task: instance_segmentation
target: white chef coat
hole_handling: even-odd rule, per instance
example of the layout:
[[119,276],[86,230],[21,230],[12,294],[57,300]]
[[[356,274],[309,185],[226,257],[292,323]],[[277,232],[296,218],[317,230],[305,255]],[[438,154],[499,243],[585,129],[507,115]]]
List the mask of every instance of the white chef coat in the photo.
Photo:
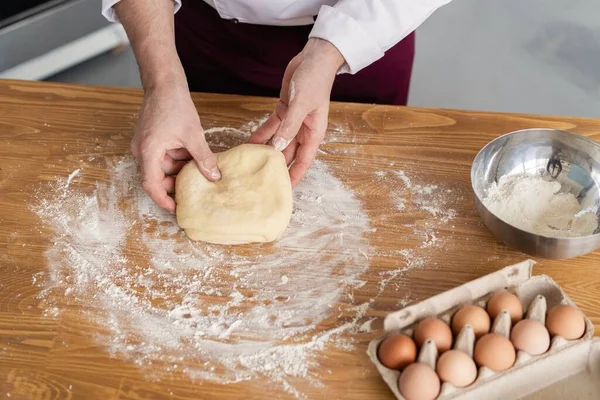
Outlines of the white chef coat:
[[[309,37],[320,38],[331,42],[340,52],[346,61],[338,73],[356,73],[382,57],[387,50],[392,47],[413,31],[436,10],[452,0],[233,0],[185,0],[189,1],[204,1],[216,9],[222,18],[236,20],[240,22],[264,25],[286,26],[314,24]],[[102,13],[109,21],[118,22],[113,6],[121,0],[102,0]],[[175,13],[180,9],[182,0],[175,0]]]

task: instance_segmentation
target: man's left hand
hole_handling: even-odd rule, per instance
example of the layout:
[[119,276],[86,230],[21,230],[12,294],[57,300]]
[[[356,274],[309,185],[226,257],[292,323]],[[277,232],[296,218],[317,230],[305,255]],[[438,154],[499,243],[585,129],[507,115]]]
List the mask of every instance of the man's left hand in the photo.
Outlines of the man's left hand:
[[292,59],[285,71],[279,101],[274,112],[269,118],[250,138],[250,143],[261,144],[270,144],[283,153],[289,166],[291,164],[289,171],[293,188],[300,182],[315,159],[319,146],[325,135],[327,129],[330,98],[333,84],[337,72],[344,62],[344,58],[334,45],[324,40],[312,38],[308,42],[302,52]]

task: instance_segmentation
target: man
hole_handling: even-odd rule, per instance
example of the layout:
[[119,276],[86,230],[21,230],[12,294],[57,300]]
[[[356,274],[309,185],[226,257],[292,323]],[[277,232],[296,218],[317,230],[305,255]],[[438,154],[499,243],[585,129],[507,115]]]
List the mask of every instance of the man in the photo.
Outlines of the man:
[[190,91],[279,96],[279,101],[272,115],[251,137],[250,142],[270,144],[285,154],[293,187],[298,184],[312,163],[326,131],[330,99],[385,104],[406,104],[414,51],[414,30],[437,9],[452,0],[188,0],[182,5],[180,0],[103,0],[103,13],[110,21],[120,21],[127,33],[138,63],[145,96],[131,150],[141,166],[144,189],[159,206],[174,213],[176,204],[168,194],[174,191],[174,176],[188,160],[194,159],[203,175],[212,182],[221,179],[215,157],[206,143],[198,114],[191,100]]

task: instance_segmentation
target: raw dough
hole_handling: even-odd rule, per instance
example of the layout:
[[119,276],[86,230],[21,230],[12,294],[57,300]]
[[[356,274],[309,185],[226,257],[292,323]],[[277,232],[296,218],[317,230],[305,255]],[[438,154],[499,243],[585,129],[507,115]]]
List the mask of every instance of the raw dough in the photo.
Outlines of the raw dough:
[[293,203],[291,183],[285,159],[282,153],[267,145],[244,144],[217,154],[217,163],[222,175],[222,179],[215,183],[208,181],[200,172],[195,162],[189,162],[178,175],[176,181],[177,223],[183,228],[190,239],[219,244],[238,244],[254,242],[270,242],[276,240],[286,229],[290,221]]

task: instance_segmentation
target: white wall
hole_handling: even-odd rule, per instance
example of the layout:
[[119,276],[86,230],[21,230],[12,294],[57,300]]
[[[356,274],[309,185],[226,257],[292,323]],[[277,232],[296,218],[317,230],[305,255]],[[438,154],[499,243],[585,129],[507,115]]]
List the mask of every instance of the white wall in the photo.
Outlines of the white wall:
[[579,116],[600,117],[600,0],[455,0],[434,13],[417,31],[417,52],[409,101],[411,105],[419,106]]

